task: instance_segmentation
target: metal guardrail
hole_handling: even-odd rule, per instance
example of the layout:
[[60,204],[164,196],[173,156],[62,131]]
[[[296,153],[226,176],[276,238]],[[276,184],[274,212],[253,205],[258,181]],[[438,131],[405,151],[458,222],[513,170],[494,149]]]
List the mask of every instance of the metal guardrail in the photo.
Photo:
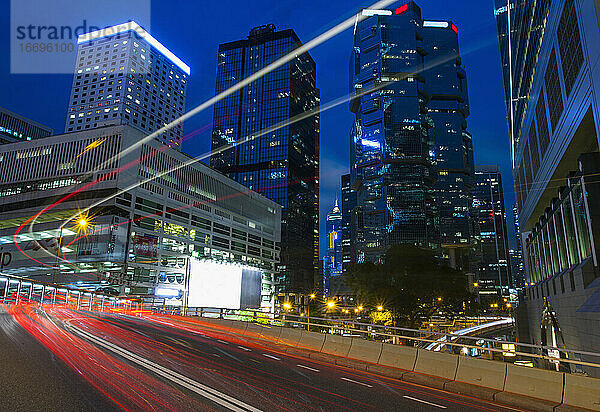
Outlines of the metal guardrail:
[[[484,357],[503,360],[510,359],[530,359],[535,367],[546,369],[559,369],[566,372],[584,372],[582,368],[600,368],[600,353],[581,351],[562,348],[499,340],[459,334],[372,324],[352,320],[302,316],[286,313],[275,313],[258,310],[238,310],[211,308],[185,308],[168,306],[166,300],[149,297],[135,296],[118,297],[92,291],[67,288],[63,286],[8,275],[0,274],[0,303],[6,304],[33,303],[43,305],[58,305],[74,310],[109,311],[136,316],[147,314],[164,314],[228,319],[303,329],[312,331],[354,336],[369,340],[376,340],[428,349],[438,348],[446,352],[459,353],[464,349],[476,349]],[[557,352],[559,357],[548,355]]]
[[[459,334],[381,325],[360,322],[352,320],[312,317],[283,313],[274,313],[246,310],[230,310],[206,308],[187,308],[186,315],[246,321],[308,330],[325,333],[331,333],[344,335],[353,334],[364,339],[386,341],[390,343],[407,345],[429,350],[433,349],[432,344],[441,346],[445,352],[460,353],[463,348],[479,350],[484,358],[507,361],[512,360],[527,359],[531,360],[534,367],[545,369],[557,369],[570,373],[586,373],[581,367],[594,368],[600,368],[600,353],[574,350],[570,349],[478,337]],[[560,354],[560,357],[548,356],[555,351]]]

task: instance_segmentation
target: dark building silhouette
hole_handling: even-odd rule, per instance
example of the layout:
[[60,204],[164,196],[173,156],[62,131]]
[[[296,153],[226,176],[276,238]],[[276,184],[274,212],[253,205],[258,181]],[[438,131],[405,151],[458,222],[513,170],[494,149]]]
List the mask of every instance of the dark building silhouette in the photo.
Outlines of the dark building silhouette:
[[50,136],[53,131],[52,129],[39,123],[24,117],[6,109],[0,107],[0,144],[31,140]]

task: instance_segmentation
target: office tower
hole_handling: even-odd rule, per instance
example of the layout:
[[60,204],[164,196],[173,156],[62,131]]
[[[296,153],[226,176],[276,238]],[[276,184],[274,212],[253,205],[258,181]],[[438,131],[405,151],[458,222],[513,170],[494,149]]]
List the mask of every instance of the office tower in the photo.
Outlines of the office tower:
[[52,129],[34,121],[26,118],[4,108],[0,107],[0,144],[31,140],[46,137],[52,135]]
[[[307,293],[313,290],[316,276],[320,275],[318,267],[318,199],[319,151],[319,91],[316,87],[316,64],[308,53],[304,53],[216,103],[214,107],[212,150],[225,149],[213,154],[210,161],[211,166],[248,187],[263,194],[283,207],[282,217],[281,260],[276,293]],[[277,31],[272,24],[251,29],[248,38],[218,45],[216,94],[220,93],[292,51],[303,44],[292,29]],[[306,113],[310,115],[296,117]]]
[[[109,125],[128,124],[150,134],[183,115],[185,107],[185,97],[190,68],[142,28],[134,22],[129,22],[101,30],[80,35],[78,39],[78,51],[65,128],[65,132],[74,132]],[[156,139],[180,150],[182,135],[182,122],[160,135]]]
[[513,173],[528,286],[525,312],[529,321],[529,336],[521,336],[523,340],[537,343],[549,337],[541,337],[540,314],[547,302],[554,309],[567,348],[591,351],[600,351],[600,338],[589,326],[600,321],[598,285],[598,246],[600,242],[593,218],[598,208],[595,185],[599,169],[596,157],[599,149],[600,113],[600,73],[598,69],[600,50],[597,46],[600,36],[600,9],[597,1],[589,0],[524,1],[518,2],[497,0],[495,11],[511,146]]
[[356,213],[355,209],[356,205],[356,192],[352,190],[350,185],[351,181],[351,174],[346,174],[341,176],[342,209],[342,223],[341,227],[342,233],[342,271],[346,272],[349,264],[356,261],[356,239],[358,230],[355,217]]
[[511,286],[508,239],[501,174],[498,166],[482,166],[475,169],[476,186],[473,195],[473,211],[479,231],[476,235],[479,245],[480,260],[477,275],[478,289],[481,300],[498,302],[503,296],[508,296],[508,290]]
[[470,215],[474,182],[474,172],[472,138],[467,131],[467,118],[469,114],[469,106],[466,73],[461,64],[458,39],[458,28],[450,21],[431,21],[425,20],[422,24],[423,41],[427,52],[424,59],[425,69],[422,74],[429,97],[427,104],[427,111],[434,125],[428,132],[434,143],[435,156],[437,167],[437,179],[433,187],[434,198],[439,218],[440,239],[450,266],[467,271],[473,269],[472,254],[473,241],[472,220]]
[[350,64],[350,110],[356,115],[351,133],[351,185],[357,192],[357,218],[364,229],[363,236],[356,238],[357,261],[380,262],[389,246],[408,243],[424,247],[438,248],[440,243],[432,192],[435,179],[435,152],[429,131],[433,124],[427,113],[425,84],[421,73],[424,66],[425,45],[419,7],[413,1],[394,10],[360,10],[364,18],[356,24]]
[[342,212],[338,205],[338,200],[336,199],[334,206],[327,215],[326,220],[327,251],[324,263],[324,271],[325,275],[326,289],[330,289],[330,279],[336,277],[340,277],[342,273]]
[[[280,239],[281,206],[199,162],[189,163],[191,157],[156,140],[149,141],[126,154],[121,152],[144,137],[146,133],[127,125],[118,125],[54,136],[32,141],[0,145],[0,157],[3,171],[0,175],[0,244],[3,253],[10,253],[13,258],[4,262],[3,273],[91,289],[101,286],[112,286],[127,294],[175,299],[181,304],[187,289],[186,277],[196,270],[195,260],[201,261],[200,270],[205,270],[208,276],[231,280],[232,270],[246,279],[249,270],[255,279],[258,272],[262,277],[262,301],[253,303],[252,307],[272,308],[272,277],[279,258],[276,246]],[[50,205],[31,231],[14,236],[21,222]],[[90,170],[105,175],[116,169],[123,170],[111,178],[77,191],[90,182]],[[163,171],[180,166],[176,173],[147,182],[159,170]],[[73,216],[87,220],[85,231],[74,221],[68,221]],[[102,204],[81,215],[77,212],[103,200]],[[224,297],[230,291],[214,290],[213,295]],[[68,262],[57,260],[60,248]],[[126,192],[107,198],[123,188],[129,188]],[[71,197],[61,202],[53,203],[70,193]]]
[[515,236],[515,249],[511,251],[510,257],[512,280],[513,287],[520,289],[524,287],[525,279],[525,274],[523,260],[522,241],[519,225],[518,207],[516,203],[513,206],[513,212]]

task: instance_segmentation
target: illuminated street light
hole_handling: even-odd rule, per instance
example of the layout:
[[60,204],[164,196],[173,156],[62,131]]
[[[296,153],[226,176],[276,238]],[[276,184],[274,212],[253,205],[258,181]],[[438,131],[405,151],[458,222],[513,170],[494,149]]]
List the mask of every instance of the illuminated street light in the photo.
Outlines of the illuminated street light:
[[289,302],[285,302],[283,305],[284,309],[288,310],[291,309],[292,306],[291,305]]
[[327,303],[327,307],[331,309],[335,307],[335,302],[333,301],[328,301]]
[[440,297],[437,298],[438,301],[442,301],[442,298]]
[[359,305],[358,308],[359,311],[362,311],[364,309],[362,305]]
[[317,296],[313,293],[311,294],[310,295],[310,299],[313,299]]
[[80,227],[84,227],[88,225],[88,221],[84,218],[81,218],[78,223]]
[[476,289],[479,285],[478,282],[474,282],[473,285]]
[[378,312],[379,311],[383,311],[383,307],[384,306],[380,305],[378,306],[377,307]]
[[511,308],[512,305],[510,303],[506,303],[506,307],[509,308]]

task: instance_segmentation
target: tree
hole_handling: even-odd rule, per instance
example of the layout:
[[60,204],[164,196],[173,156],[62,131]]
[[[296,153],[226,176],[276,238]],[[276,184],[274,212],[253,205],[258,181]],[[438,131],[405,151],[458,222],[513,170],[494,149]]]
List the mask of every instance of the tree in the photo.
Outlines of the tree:
[[412,327],[420,327],[422,322],[430,320],[431,316],[440,312],[450,319],[460,313],[468,313],[474,311],[475,296],[468,292],[466,275],[460,271],[441,264],[432,250],[420,248],[413,245],[400,245],[389,248],[383,264],[365,263],[351,265],[344,275],[344,281],[356,294],[361,301],[374,307],[381,305],[392,314],[394,324]]

